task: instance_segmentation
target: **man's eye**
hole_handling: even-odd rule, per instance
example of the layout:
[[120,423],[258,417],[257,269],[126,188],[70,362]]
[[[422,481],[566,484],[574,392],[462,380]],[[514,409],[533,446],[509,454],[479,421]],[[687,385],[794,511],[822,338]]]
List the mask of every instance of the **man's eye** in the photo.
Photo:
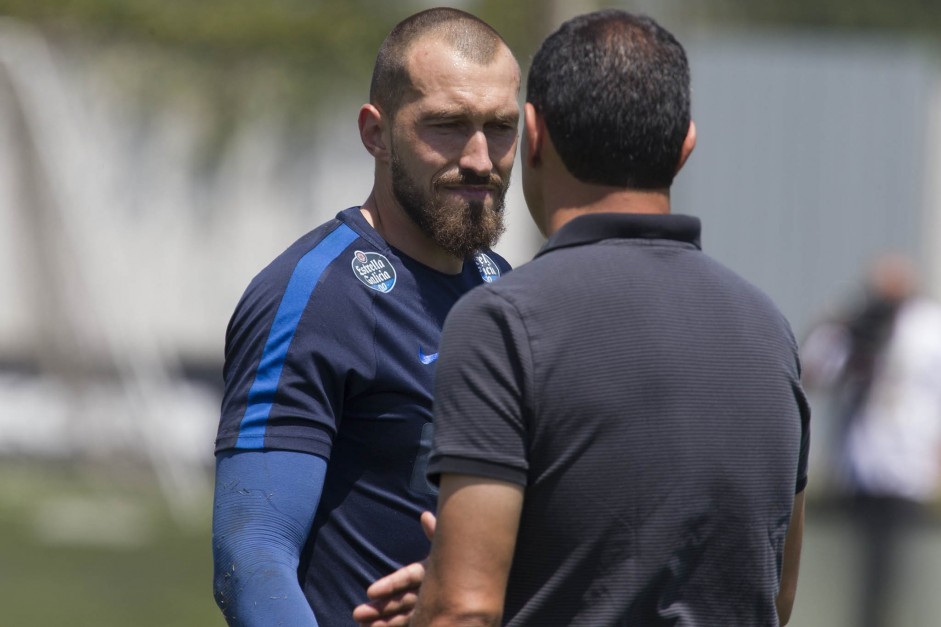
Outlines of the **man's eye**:
[[497,123],[490,125],[490,128],[499,133],[515,133],[517,130],[517,125],[512,123]]

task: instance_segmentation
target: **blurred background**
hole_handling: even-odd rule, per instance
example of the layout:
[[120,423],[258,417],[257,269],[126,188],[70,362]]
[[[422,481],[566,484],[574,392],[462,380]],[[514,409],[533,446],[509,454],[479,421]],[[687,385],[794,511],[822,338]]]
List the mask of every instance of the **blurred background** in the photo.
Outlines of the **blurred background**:
[[[220,398],[223,339],[228,318],[248,281],[282,249],[323,220],[364,200],[371,186],[372,162],[358,140],[355,114],[366,98],[375,51],[390,28],[406,15],[441,2],[361,0],[0,0],[0,615],[2,624],[21,626],[204,626],[224,624],[212,600],[209,533],[214,439]],[[678,36],[690,56],[699,144],[674,188],[674,211],[702,217],[704,249],[767,291],[783,309],[801,342],[864,296],[872,262],[888,253],[904,256],[918,273],[923,294],[938,297],[941,286],[941,3],[924,0],[732,0],[603,2],[587,0],[468,0],[444,3],[471,11],[495,26],[514,48],[524,69],[543,36],[576,13],[611,5],[649,14]],[[815,416],[807,532],[794,626],[854,627],[865,595],[856,584],[864,563],[837,463],[840,440],[838,391],[810,385]],[[920,500],[925,512],[892,549],[900,557],[887,599],[887,625],[941,625],[941,536],[935,494]],[[508,197],[509,231],[496,249],[516,265],[527,261],[542,243],[525,210],[517,179]]]

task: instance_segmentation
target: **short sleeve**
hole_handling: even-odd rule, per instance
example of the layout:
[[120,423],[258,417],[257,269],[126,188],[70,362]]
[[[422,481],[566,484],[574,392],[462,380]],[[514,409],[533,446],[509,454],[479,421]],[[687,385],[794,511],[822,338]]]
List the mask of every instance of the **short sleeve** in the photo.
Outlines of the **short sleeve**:
[[442,473],[477,475],[525,485],[527,476],[527,439],[532,415],[531,394],[533,369],[530,346],[522,316],[493,286],[483,286],[472,291],[454,306],[444,326],[435,380],[434,405],[435,434],[428,475],[434,483]]
[[[239,303],[226,333],[225,386],[216,451],[231,449],[279,449],[312,453],[328,458],[353,373],[359,373],[367,379],[374,370],[374,356],[368,349],[373,328],[369,299],[352,299],[341,282],[330,277],[337,254],[329,249],[329,238],[297,260],[279,259],[254,279]],[[367,339],[360,343],[350,341],[350,336]]]

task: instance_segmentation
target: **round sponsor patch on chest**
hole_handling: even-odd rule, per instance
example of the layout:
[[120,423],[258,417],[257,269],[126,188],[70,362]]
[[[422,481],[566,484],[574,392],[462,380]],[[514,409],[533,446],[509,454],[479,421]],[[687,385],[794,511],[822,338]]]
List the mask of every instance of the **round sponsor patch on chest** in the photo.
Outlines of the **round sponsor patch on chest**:
[[354,274],[363,284],[372,289],[384,293],[390,292],[394,287],[396,280],[396,272],[390,261],[384,256],[378,253],[372,252],[355,251],[352,263],[352,267]]
[[484,281],[489,283],[498,279],[502,275],[497,264],[487,255],[478,251],[474,257],[475,262],[481,276]]

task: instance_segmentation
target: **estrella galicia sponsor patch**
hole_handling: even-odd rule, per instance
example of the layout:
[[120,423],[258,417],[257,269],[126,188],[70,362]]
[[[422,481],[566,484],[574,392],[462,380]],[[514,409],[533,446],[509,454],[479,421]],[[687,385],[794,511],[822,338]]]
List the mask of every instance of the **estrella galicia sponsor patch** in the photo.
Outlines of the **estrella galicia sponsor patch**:
[[396,279],[396,272],[390,261],[383,255],[373,252],[365,252],[356,250],[352,262],[352,268],[357,278],[369,288],[384,293],[389,292],[393,289]]
[[474,260],[482,278],[486,282],[490,283],[498,279],[501,275],[500,269],[494,261],[487,255],[481,252],[477,252],[474,257]]

